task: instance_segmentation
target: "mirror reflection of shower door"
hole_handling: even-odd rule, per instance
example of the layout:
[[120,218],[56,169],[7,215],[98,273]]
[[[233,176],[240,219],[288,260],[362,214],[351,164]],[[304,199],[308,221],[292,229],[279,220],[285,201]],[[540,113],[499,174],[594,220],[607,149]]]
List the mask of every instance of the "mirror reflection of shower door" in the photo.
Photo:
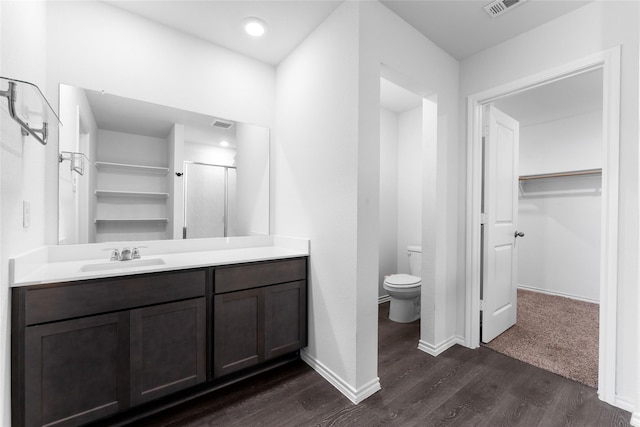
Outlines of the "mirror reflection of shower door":
[[237,236],[237,224],[236,191],[236,168],[227,168],[227,213],[226,217],[227,221],[227,227],[226,236]]
[[[229,193],[235,194],[235,168],[190,162],[185,162],[185,189],[184,193],[185,201],[184,229],[183,238],[198,238],[225,237],[229,235],[227,222],[229,206]],[[230,171],[233,171],[233,190],[229,191],[229,179]]]

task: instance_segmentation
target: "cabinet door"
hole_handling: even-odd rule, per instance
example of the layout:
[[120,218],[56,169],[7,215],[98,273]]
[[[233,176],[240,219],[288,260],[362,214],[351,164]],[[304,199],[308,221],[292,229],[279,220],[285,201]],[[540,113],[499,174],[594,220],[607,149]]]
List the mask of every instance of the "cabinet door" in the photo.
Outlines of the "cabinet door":
[[206,381],[206,326],[205,297],[131,310],[131,401],[133,406]]
[[263,293],[262,289],[253,289],[244,291],[233,292],[214,296],[214,379],[219,377],[255,365],[264,360],[264,312]]
[[265,296],[265,359],[277,357],[298,350],[306,345],[306,281],[298,281],[264,288]]
[[128,365],[128,313],[114,313],[27,327],[25,334],[25,426],[76,426],[117,412],[128,407]]

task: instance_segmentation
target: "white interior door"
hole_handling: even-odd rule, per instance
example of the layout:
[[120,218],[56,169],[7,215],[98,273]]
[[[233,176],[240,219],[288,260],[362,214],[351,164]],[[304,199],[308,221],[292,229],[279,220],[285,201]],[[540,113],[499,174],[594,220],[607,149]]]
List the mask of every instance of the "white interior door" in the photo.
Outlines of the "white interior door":
[[489,342],[516,323],[517,309],[517,251],[516,242],[517,238],[518,200],[518,159],[519,123],[490,104],[484,110],[484,213],[485,220],[483,228],[482,315],[482,342]]

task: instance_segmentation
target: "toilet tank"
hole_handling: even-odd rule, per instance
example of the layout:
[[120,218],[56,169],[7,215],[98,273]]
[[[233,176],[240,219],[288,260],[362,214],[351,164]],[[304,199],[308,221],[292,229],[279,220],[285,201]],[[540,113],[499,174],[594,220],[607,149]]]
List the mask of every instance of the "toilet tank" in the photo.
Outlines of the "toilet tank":
[[409,268],[410,274],[415,276],[420,277],[422,273],[421,268],[422,254],[422,250],[421,246],[408,246],[407,248],[409,259]]

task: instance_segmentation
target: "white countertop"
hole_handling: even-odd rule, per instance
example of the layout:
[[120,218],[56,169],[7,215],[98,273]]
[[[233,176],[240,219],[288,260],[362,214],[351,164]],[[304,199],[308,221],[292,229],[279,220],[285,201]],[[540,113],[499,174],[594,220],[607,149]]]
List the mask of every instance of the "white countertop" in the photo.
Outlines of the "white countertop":
[[[164,243],[142,242],[146,244],[126,243],[91,245],[76,245],[72,248],[44,247],[19,257],[10,260],[11,287],[130,275],[136,274],[177,270],[297,257],[310,255],[308,240],[298,239],[265,237],[257,240],[235,240],[213,241],[216,239],[203,239],[190,245],[186,243]],[[144,247],[140,261],[108,261],[108,248],[115,246],[122,247]],[[88,253],[101,254],[95,258],[74,257],[73,254]]]

